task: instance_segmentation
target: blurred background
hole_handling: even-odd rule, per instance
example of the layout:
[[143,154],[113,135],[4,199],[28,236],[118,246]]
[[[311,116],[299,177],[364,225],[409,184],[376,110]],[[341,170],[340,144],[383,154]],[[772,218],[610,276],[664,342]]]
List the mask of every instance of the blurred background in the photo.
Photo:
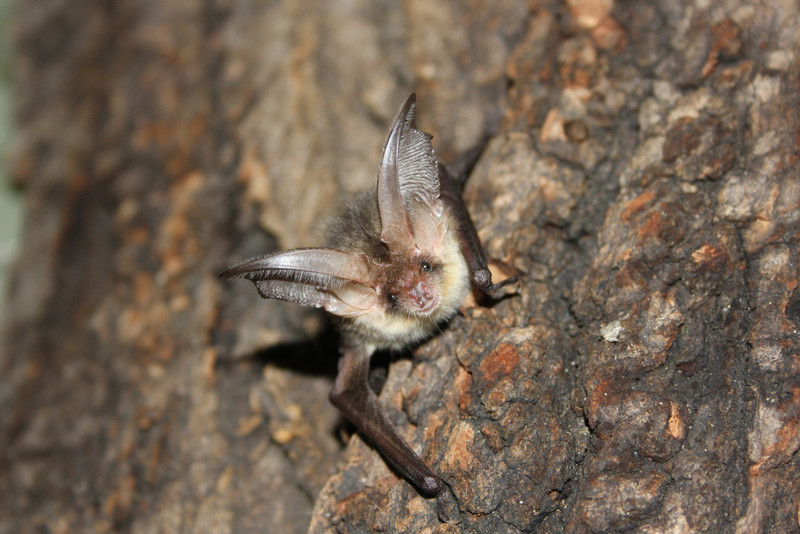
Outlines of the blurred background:
[[11,136],[11,94],[9,57],[10,59],[10,37],[6,27],[13,0],[0,0],[0,48],[0,296],[0,321],[4,314],[5,295],[7,288],[9,267],[14,257],[17,246],[22,213],[21,196],[11,187],[6,154]]

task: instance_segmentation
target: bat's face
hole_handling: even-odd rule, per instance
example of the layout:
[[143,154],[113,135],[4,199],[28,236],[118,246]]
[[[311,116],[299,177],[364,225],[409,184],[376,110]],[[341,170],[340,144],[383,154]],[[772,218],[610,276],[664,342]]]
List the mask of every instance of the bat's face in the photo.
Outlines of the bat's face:
[[387,282],[381,291],[384,296],[387,309],[392,312],[410,315],[428,316],[441,304],[439,295],[442,278],[442,264],[432,257],[427,257],[423,255],[417,255],[409,258],[404,258],[388,270]]

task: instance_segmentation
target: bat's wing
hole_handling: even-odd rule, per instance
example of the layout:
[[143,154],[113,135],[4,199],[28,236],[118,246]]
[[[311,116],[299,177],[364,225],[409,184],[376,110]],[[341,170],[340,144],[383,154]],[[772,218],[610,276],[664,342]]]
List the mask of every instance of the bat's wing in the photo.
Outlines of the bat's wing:
[[490,297],[497,298],[503,296],[500,289],[517,282],[518,276],[513,276],[498,283],[493,283],[491,273],[488,267],[486,254],[481,244],[474,225],[463,201],[460,184],[463,180],[454,179],[449,173],[445,166],[439,164],[438,171],[441,190],[440,197],[447,206],[457,222],[461,252],[467,263],[473,283],[478,289]]
[[381,239],[394,252],[404,252],[414,247],[423,250],[436,250],[446,228],[443,205],[440,199],[440,188],[438,176],[438,163],[433,150],[430,135],[416,129],[415,120],[416,96],[412,93],[401,109],[392,126],[383,153],[378,178],[378,199],[382,228]]
[[379,301],[369,260],[365,256],[347,253],[328,248],[308,248],[295,250],[249,259],[220,273],[218,277],[226,279],[244,278],[253,281],[262,297],[285,300],[308,306],[321,307],[334,315],[349,317],[365,314],[376,307]]

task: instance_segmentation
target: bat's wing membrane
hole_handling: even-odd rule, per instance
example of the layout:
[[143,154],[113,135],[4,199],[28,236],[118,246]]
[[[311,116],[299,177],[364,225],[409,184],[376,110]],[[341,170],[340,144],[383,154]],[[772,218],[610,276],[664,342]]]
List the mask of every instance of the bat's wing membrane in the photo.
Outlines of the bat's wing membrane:
[[219,274],[220,278],[230,279],[241,278],[253,281],[262,297],[285,300],[308,306],[321,307],[335,315],[350,317],[369,313],[379,302],[369,261],[366,257],[325,248],[306,248],[253,258],[232,267]]

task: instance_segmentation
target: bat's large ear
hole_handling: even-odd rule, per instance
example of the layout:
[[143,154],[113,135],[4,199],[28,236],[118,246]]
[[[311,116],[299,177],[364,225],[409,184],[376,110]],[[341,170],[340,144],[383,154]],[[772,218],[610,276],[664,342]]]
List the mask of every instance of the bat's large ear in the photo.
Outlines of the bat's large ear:
[[438,165],[431,142],[431,136],[417,129],[415,123],[416,96],[411,94],[401,109],[392,126],[382,156],[378,178],[378,199],[382,228],[381,239],[394,252],[403,252],[415,246],[420,249],[430,250],[438,248],[444,228],[443,205],[439,197],[440,189],[438,174]]
[[262,297],[285,300],[308,306],[322,307],[332,314],[349,317],[366,314],[379,304],[379,298],[374,288],[374,280],[368,259],[362,255],[349,254],[334,249],[318,248],[292,250],[281,253],[254,258],[232,267],[220,273],[218,277],[227,279],[242,278],[253,281]]

